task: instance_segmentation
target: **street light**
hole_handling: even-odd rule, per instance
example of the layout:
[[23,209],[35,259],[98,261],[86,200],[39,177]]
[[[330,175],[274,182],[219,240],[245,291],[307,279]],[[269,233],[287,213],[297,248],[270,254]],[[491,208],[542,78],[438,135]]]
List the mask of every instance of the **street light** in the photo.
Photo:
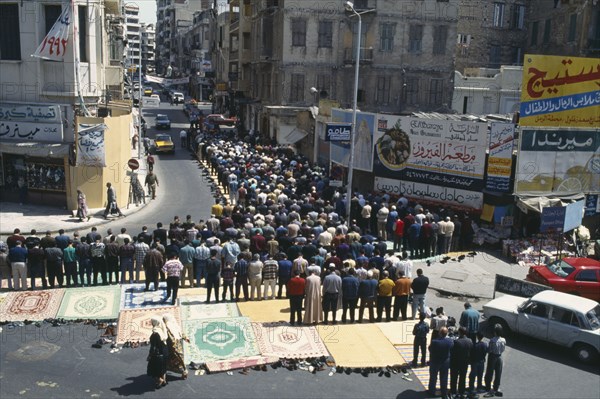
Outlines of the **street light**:
[[346,208],[348,226],[350,226],[350,207],[352,196],[352,186],[354,161],[355,141],[356,130],[357,108],[358,87],[359,77],[360,54],[361,44],[362,22],[361,15],[373,11],[371,10],[367,10],[360,13],[356,11],[352,2],[346,1],[344,5],[345,10],[351,12],[358,17],[357,42],[356,49],[355,72],[354,80],[353,103],[352,129],[350,149],[350,156],[348,168],[347,195]]

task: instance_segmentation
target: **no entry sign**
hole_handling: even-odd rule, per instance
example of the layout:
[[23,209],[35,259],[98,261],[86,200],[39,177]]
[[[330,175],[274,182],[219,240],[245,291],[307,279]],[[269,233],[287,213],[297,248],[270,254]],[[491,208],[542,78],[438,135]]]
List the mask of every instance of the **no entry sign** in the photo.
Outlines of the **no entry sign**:
[[129,168],[133,170],[137,170],[139,167],[139,161],[133,158],[131,158],[128,162],[128,164]]

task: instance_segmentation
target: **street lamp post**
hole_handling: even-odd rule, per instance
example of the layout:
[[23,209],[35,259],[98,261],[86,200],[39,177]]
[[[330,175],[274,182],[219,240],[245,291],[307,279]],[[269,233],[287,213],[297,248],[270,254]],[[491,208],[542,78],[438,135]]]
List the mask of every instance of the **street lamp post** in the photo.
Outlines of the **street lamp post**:
[[356,53],[353,98],[353,105],[352,126],[350,150],[350,155],[348,167],[347,190],[346,198],[347,197],[346,205],[347,223],[350,227],[350,211],[351,207],[353,171],[354,163],[355,141],[356,130],[357,110],[358,85],[359,81],[360,52],[361,46],[362,21],[361,14],[362,14],[372,11],[370,10],[364,11],[360,13],[356,11],[352,2],[346,1],[344,6],[346,10],[351,12],[358,17],[358,23]]

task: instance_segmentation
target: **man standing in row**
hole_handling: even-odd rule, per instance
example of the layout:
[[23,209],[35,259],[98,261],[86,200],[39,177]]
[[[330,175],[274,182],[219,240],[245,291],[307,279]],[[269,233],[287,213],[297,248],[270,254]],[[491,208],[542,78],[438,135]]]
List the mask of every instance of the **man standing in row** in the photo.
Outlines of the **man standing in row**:
[[290,306],[290,325],[294,326],[296,323],[301,324],[302,322],[302,304],[304,296],[306,285],[305,279],[301,278],[298,270],[296,270],[293,277],[288,281],[287,285],[286,290],[288,294]]
[[430,375],[428,389],[428,395],[435,396],[438,374],[439,374],[441,393],[441,397],[445,399],[447,398],[448,389],[448,373],[450,365],[450,361],[451,351],[454,344],[453,340],[447,337],[448,330],[445,326],[439,331],[440,337],[432,341],[429,348],[430,354],[430,366],[429,371]]
[[323,282],[323,301],[324,321],[327,325],[329,311],[332,311],[332,320],[333,324],[337,324],[336,316],[339,294],[342,288],[342,279],[336,272],[335,266],[329,265],[329,271]]

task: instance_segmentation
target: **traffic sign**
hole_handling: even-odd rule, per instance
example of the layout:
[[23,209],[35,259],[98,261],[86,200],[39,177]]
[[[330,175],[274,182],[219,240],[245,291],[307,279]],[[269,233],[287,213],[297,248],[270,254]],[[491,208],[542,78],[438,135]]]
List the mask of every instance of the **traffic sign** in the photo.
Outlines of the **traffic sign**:
[[326,123],[326,134],[325,141],[340,142],[350,141],[351,137],[351,123]]
[[128,161],[128,165],[131,170],[137,170],[139,167],[139,161],[134,158],[132,158]]

